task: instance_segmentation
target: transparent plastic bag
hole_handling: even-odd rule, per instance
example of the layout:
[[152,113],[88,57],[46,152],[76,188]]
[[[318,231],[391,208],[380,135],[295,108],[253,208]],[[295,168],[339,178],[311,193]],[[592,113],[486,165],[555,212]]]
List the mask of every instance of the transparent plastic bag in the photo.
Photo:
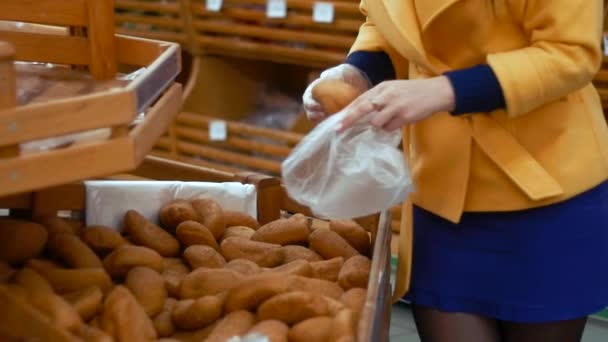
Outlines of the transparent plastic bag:
[[349,219],[377,213],[390,208],[404,201],[414,188],[406,161],[398,147],[401,137],[399,130],[390,133],[374,127],[365,120],[361,120],[340,135],[333,130],[345,114],[344,110],[332,116],[321,123],[302,140],[282,164],[282,178],[289,196],[301,204],[308,206],[318,217],[328,219]]

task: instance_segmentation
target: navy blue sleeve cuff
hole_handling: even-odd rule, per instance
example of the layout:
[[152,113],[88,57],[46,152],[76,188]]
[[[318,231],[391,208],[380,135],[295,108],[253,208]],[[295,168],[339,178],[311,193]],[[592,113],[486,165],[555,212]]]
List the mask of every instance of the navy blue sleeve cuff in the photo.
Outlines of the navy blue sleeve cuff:
[[357,51],[350,54],[345,62],[346,63],[355,66],[363,72],[374,86],[384,81],[395,79],[395,71],[389,56],[384,52]]
[[488,112],[500,109],[504,109],[506,106],[503,92],[498,79],[489,65],[483,64],[473,67],[449,72],[445,73],[453,87],[455,95],[455,108],[452,112],[453,115],[460,115],[470,113]]

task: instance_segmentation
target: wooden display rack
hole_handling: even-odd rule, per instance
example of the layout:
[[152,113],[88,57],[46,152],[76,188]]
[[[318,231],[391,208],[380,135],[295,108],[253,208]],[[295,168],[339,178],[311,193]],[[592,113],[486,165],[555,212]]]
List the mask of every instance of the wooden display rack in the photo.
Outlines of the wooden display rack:
[[[278,218],[285,213],[293,214],[300,213],[308,215],[314,228],[326,225],[326,222],[312,218],[308,209],[299,205],[288,198],[280,183],[277,179],[252,173],[233,174],[152,157],[147,157],[141,165],[129,175],[116,175],[112,179],[139,179],[226,182],[236,181],[255,185],[257,190],[257,203],[259,220],[262,224]],[[358,328],[358,342],[381,342],[388,341],[392,300],[390,278],[390,232],[388,226],[389,213],[362,218],[360,223],[372,231],[373,252],[371,269],[366,300]],[[0,198],[0,209],[9,209],[11,213],[22,218],[29,218],[39,215],[56,214],[59,210],[65,214],[68,210],[74,219],[81,220],[85,215],[85,189],[82,183],[59,186],[35,192]],[[0,311],[0,323],[5,315],[13,315],[30,320],[32,326],[37,325],[39,334],[43,332],[47,336],[56,336],[56,341],[66,341],[48,321],[40,322],[26,312],[10,313]],[[15,307],[6,304],[14,299],[0,294],[0,307]],[[33,333],[29,330],[25,335]]]
[[[4,132],[0,136],[0,195],[7,195],[133,169],[140,163],[159,137],[164,133],[181,106],[181,86],[173,82],[181,68],[179,44],[115,35],[114,30],[112,0],[43,0],[37,1],[1,0],[0,5],[0,20],[8,21],[0,24],[0,54],[0,126]],[[114,79],[118,70],[131,70],[144,67],[145,71],[137,76],[125,86],[103,90],[87,95],[73,94],[70,98],[52,99],[21,105],[16,102],[17,83],[13,58],[18,61],[51,63],[87,70],[95,81]],[[99,129],[112,130],[107,139],[83,142],[76,140],[66,147],[24,154],[19,148],[22,143],[51,138],[73,133],[87,132]],[[145,113],[144,121],[133,128],[130,123],[141,113]],[[23,22],[35,24],[25,29],[17,28],[13,22]]]

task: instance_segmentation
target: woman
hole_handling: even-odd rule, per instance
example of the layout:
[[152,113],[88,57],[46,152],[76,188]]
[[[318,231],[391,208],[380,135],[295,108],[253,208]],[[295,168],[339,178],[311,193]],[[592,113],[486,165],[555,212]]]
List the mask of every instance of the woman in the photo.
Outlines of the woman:
[[[371,116],[371,125],[391,131],[403,127],[404,147],[417,189],[412,197],[413,207],[404,206],[404,210],[413,210],[414,234],[411,280],[407,221],[403,223],[396,295],[412,301],[418,331],[423,341],[520,341],[579,341],[588,315],[608,305],[608,133],[597,92],[590,83],[601,62],[602,0],[363,0],[360,7],[367,18],[345,63],[322,73],[320,79],[340,78],[366,92],[345,109],[349,116],[335,129],[342,131],[364,116]],[[319,120],[325,115],[310,94],[315,81],[303,96],[310,119]]]

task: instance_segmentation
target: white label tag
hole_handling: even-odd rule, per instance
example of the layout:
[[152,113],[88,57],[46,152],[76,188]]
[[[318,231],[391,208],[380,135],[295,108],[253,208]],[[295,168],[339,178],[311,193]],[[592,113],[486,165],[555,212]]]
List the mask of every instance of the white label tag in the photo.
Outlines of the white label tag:
[[604,55],[607,56],[608,56],[608,33],[605,33],[603,38],[604,42]]
[[334,20],[334,7],[333,3],[325,2],[315,2],[313,8],[313,21],[320,23],[332,23]]
[[267,5],[267,17],[270,18],[285,18],[287,15],[287,7],[286,0],[268,0]]
[[206,0],[206,9],[209,11],[214,12],[218,12],[221,10],[223,2],[222,0]]
[[225,141],[227,138],[227,125],[225,121],[221,120],[214,120],[209,123],[209,137],[211,141]]

